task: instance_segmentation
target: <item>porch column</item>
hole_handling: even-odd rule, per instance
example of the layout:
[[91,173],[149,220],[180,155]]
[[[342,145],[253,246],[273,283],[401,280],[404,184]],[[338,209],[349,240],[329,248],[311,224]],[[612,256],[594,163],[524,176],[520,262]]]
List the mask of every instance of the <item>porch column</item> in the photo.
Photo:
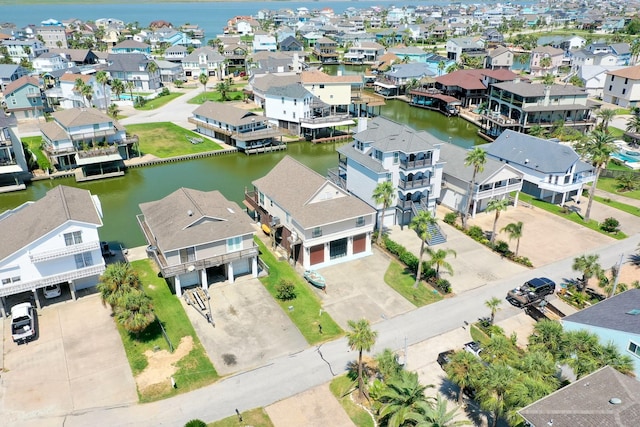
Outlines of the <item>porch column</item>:
[[349,236],[347,242],[347,256],[349,256],[353,255],[353,236]]
[[39,310],[41,309],[41,305],[37,290],[38,289],[33,289],[33,294],[37,309]]
[[75,285],[74,281],[69,281],[68,283],[70,292],[73,301],[74,299],[74,302],[77,298],[76,292]]
[[181,285],[180,281],[179,276],[175,276],[174,278],[174,282],[175,292],[177,297],[181,297],[182,295]]
[[566,192],[564,192],[562,193],[561,206],[564,206],[566,199]]
[[201,281],[201,285],[204,290],[205,290],[208,288],[207,277],[206,269],[202,269],[201,271],[200,269]]
[[251,263],[252,261],[252,277],[255,278],[258,276],[258,257],[256,256],[257,257],[253,257]]
[[518,202],[519,198],[519,195],[520,191],[517,191],[514,199],[514,207],[517,207]]
[[8,312],[6,306],[6,297],[0,297],[0,313],[3,318],[7,318],[8,316]]
[[557,192],[553,191],[555,192],[552,192],[552,196],[551,201],[552,204],[555,204],[555,200]]
[[234,274],[232,261],[227,264],[228,270],[228,279],[229,283],[234,283]]
[[330,244],[331,243],[328,242],[324,243],[324,260],[325,264],[329,259],[330,261]]
[[540,195],[540,199],[543,200],[544,200],[544,189],[541,189]]
[[366,243],[365,248],[367,253],[371,253],[372,251],[372,241],[371,243],[372,237],[372,233],[370,232],[368,232],[366,236]]

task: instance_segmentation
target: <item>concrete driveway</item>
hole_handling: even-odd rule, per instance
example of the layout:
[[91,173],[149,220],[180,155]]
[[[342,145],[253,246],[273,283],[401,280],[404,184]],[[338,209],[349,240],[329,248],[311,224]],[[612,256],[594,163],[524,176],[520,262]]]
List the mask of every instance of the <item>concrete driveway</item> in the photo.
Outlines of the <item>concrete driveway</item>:
[[295,353],[308,347],[306,340],[270,295],[258,279],[246,276],[238,278],[233,284],[224,283],[210,285],[211,306],[215,327],[210,324],[195,307],[189,306],[181,299],[185,310],[193,325],[210,359],[220,375],[226,375],[260,366],[279,356]]
[[100,407],[109,407],[133,404],[138,401],[136,388],[124,350],[109,309],[102,306],[98,295],[90,295],[77,300],[50,305],[38,312],[38,338],[25,345],[18,345],[12,342],[10,331],[10,319],[3,319],[4,337],[4,370],[0,387],[1,410],[4,425],[61,425],[65,414]]
[[328,267],[319,270],[325,278],[327,285],[326,292],[316,291],[322,300],[323,308],[343,329],[348,330],[347,321],[365,318],[374,323],[417,308],[385,283],[384,276],[391,259],[384,253],[375,247],[372,255],[367,257]]

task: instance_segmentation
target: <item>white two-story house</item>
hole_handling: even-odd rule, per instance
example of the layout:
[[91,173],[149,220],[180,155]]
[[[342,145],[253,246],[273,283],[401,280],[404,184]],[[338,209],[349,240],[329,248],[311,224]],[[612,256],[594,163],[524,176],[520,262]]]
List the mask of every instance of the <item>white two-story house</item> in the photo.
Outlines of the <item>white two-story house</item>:
[[34,202],[28,202],[12,210],[7,211],[0,215],[0,227],[3,231],[0,235],[0,299],[6,313],[6,296],[24,293],[32,293],[39,308],[39,289],[52,285],[61,285],[62,289],[68,288],[75,300],[76,291],[94,286],[99,282],[99,276],[105,271],[105,263],[102,254],[98,228],[102,226],[102,214],[100,201],[87,190],[60,185],[48,191],[44,197]]
[[272,123],[294,135],[302,135],[302,130],[300,124],[301,118],[312,118],[311,104],[315,97],[300,84],[295,83],[284,86],[275,86],[268,89],[264,94],[264,114]]
[[24,179],[29,176],[29,172],[24,151],[18,132],[17,120],[11,116],[0,115],[0,193],[21,190],[25,189]]
[[180,297],[184,288],[202,286],[205,290],[221,276],[230,283],[234,283],[236,276],[247,274],[257,277],[257,265],[258,249],[253,240],[253,228],[244,211],[235,203],[228,200],[218,191],[207,192],[184,188],[180,188],[162,199],[138,205],[142,213],[136,217],[149,245],[148,251],[156,262],[163,277],[173,284],[176,296]]
[[[339,156],[339,166],[337,171],[329,171],[330,178],[379,211],[385,226],[409,224],[418,211],[425,210],[435,213],[436,201],[440,195],[443,169],[444,164],[440,160],[440,147],[444,143],[425,131],[417,131],[406,125],[402,125],[382,117],[377,117],[369,121],[363,118],[359,119],[358,128],[359,132],[354,135],[354,141],[337,149]],[[381,212],[382,205],[375,202],[372,197],[374,190],[378,184],[385,181],[390,181],[395,189],[394,202],[385,212]]]
[[607,72],[603,92],[603,101],[626,108],[635,107],[640,104],[640,65]]
[[272,244],[284,248],[290,260],[301,265],[306,269],[323,267],[363,257],[371,254],[371,235],[374,228],[376,211],[361,200],[287,155],[268,173],[263,177],[253,181],[254,190],[245,194],[245,203],[254,213],[262,225],[262,230],[270,235]]
[[[65,73],[59,79],[59,88],[47,91],[47,97],[51,98],[57,95],[60,106],[65,109],[75,108],[90,107],[94,106],[99,109],[106,110],[111,101],[111,87],[108,85],[104,85],[99,84],[94,75],[85,75],[81,74]],[[79,78],[84,84],[92,88],[91,98],[90,100],[78,91],[76,82]]]
[[212,48],[206,46],[194,50],[193,52],[181,60],[182,67],[184,71],[184,76],[187,81],[192,80],[198,81],[200,75],[203,74],[209,77],[216,77],[217,80],[222,80],[226,75],[226,68],[225,57]]

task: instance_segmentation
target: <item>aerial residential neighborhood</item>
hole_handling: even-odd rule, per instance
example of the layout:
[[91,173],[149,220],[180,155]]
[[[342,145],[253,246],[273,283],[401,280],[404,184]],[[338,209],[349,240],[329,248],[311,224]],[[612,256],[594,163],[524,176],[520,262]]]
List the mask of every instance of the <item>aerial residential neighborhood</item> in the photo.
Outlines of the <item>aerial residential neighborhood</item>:
[[344,1],[307,3],[158,2],[139,5],[59,4],[54,10],[32,3],[6,5],[0,28],[0,198],[0,410],[4,425],[336,426],[570,426],[578,425],[629,426],[637,424],[640,336],[640,10],[635,3],[560,0],[541,3],[368,4]]

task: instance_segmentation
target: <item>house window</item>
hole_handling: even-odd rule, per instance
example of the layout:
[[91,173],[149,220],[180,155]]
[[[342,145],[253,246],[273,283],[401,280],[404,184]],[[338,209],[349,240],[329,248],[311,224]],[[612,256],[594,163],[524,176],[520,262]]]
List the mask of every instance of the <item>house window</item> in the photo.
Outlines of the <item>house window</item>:
[[380,161],[384,160],[383,159],[383,152],[380,150],[375,150],[375,158]]
[[321,84],[319,85],[320,89],[324,89],[325,85],[323,84]]
[[611,91],[612,91],[612,85],[609,85],[609,86],[608,90]]
[[240,236],[239,236],[227,239],[227,252],[238,251],[242,249],[242,237]]
[[83,252],[85,253],[75,254],[74,256],[75,258],[76,268],[80,269],[83,268],[93,265],[93,262],[91,252]]
[[190,247],[188,248],[180,249],[180,262],[183,263],[191,262],[196,260],[195,253],[195,249],[194,247]]
[[392,181],[392,173],[387,173],[386,176],[386,180],[390,182]]
[[628,84],[628,78],[625,78],[625,82],[624,83],[625,85]]
[[296,113],[294,111],[293,113],[293,119],[297,118],[296,117]]
[[626,88],[623,88],[622,90],[622,94],[623,96],[626,92]]
[[297,99],[294,99],[294,106],[297,105]]
[[13,283],[20,282],[21,278],[20,276],[13,276],[15,277],[6,278],[2,279],[2,285],[8,285]]
[[258,193],[259,198],[259,202],[260,204],[264,204],[264,194],[261,192]]
[[356,219],[356,227],[361,227],[365,225],[365,220],[363,216],[361,216]]
[[98,130],[100,129],[100,125],[98,124],[93,124],[93,130],[96,131],[94,130]]
[[631,341],[629,342],[628,351],[630,351],[634,356],[639,357],[640,357],[640,345]]
[[615,77],[616,76],[612,76],[611,79],[612,83],[614,81]]
[[65,244],[67,246],[71,246],[73,245],[82,243],[82,232],[80,231],[76,231],[71,233],[66,233],[64,234]]
[[393,155],[393,164],[398,164],[399,162],[399,152],[394,152]]
[[285,99],[283,96],[281,99],[282,104],[284,104],[285,100]]
[[312,232],[312,237],[316,238],[317,237],[321,237],[322,235],[322,231],[321,227],[315,227]]

